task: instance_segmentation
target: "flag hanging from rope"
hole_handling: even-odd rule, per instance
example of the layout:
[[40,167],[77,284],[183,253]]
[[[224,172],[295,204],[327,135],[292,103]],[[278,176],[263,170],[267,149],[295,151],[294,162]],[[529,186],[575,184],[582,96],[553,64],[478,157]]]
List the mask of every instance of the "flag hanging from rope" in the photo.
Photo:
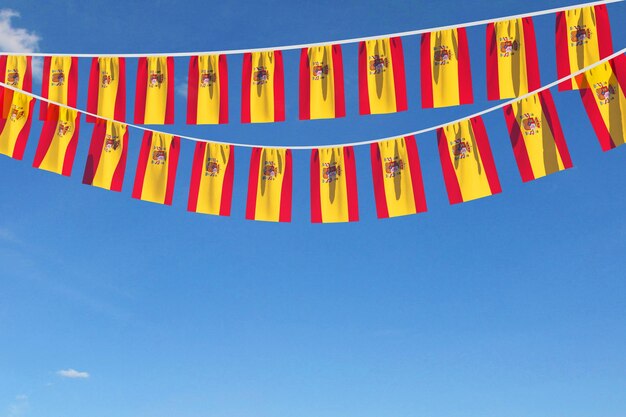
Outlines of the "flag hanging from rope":
[[285,121],[284,75],[282,51],[270,51],[268,52],[259,52],[245,53],[243,59],[241,123],[259,123]]
[[457,123],[451,124],[437,130],[439,154],[450,204],[456,204],[496,194],[502,192],[486,131],[482,119],[478,116]]
[[187,124],[224,124],[228,123],[228,76],[226,55],[202,55],[190,57],[188,80]]
[[387,218],[414,214],[427,211],[426,201],[418,151],[414,136],[407,136],[370,144],[370,150],[372,171],[377,214],[378,218]]
[[91,185],[109,190],[118,192],[122,190],[126,164],[128,145],[128,129],[127,125],[120,123],[98,120],[95,125],[93,131],[86,165],[83,178],[83,184]]
[[52,106],[48,109],[50,114],[55,114],[59,117],[54,120],[49,120],[45,121],[36,151],[33,167],[63,175],[64,176],[70,176],[72,171],[73,163],[76,152],[79,134],[80,114],[75,110],[64,108],[52,108]]
[[132,196],[133,198],[160,204],[171,205],[172,203],[175,181],[180,149],[180,138],[172,135],[156,132],[146,131],[144,134],[137,167],[136,174]]
[[162,57],[139,57],[136,84],[135,110],[134,122],[137,124],[174,124],[174,59],[171,57]]
[[302,49],[300,64],[300,119],[305,120],[334,118],[345,117],[345,105],[342,54],[341,45],[327,45]]
[[549,90],[545,90],[506,106],[503,110],[516,160],[523,182],[530,181],[572,167],[572,163],[552,96]]
[[292,160],[291,149],[254,148],[252,152],[248,188],[246,219],[277,222],[291,222],[292,193]]
[[359,92],[360,114],[380,114],[398,112],[407,110],[406,84],[402,41],[400,37],[363,41],[359,43],[358,61],[359,73]]
[[33,111],[35,100],[31,97],[16,91],[12,96],[12,100],[10,104],[7,117],[4,119],[0,118],[0,153],[8,156],[14,159],[20,160],[22,159],[30,131]]
[[[77,97],[78,75],[78,58],[73,57],[49,56],[44,58],[42,88],[42,96],[56,103],[67,105],[71,107],[76,107]],[[40,120],[45,120],[56,121],[59,116],[58,114],[59,106],[42,101],[40,104]]]
[[[114,57],[95,57],[92,61],[89,83],[87,111],[94,114],[118,121],[124,122],[126,119],[126,80],[125,59]],[[96,122],[97,118],[87,115],[85,120],[90,123]]]
[[516,19],[496,22],[487,24],[487,64],[486,69],[488,93],[488,100],[497,100],[518,97],[541,87],[535,34],[533,21],[531,17],[525,17]]
[[213,215],[230,216],[234,176],[234,145],[201,142],[197,142],[194,155],[188,203],[188,211]]
[[[0,57],[0,81],[8,85],[28,92],[32,92],[32,58],[29,56],[10,56],[4,55]],[[0,119],[6,119],[11,111],[14,92],[13,90],[0,87]]]

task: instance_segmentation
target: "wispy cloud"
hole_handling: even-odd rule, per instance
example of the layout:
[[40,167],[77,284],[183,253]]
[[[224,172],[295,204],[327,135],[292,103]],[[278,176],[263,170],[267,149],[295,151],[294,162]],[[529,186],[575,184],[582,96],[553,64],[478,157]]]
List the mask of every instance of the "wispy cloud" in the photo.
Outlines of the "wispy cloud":
[[187,83],[185,82],[177,82],[175,88],[175,92],[182,97],[187,97],[188,87]]
[[19,52],[34,52],[38,50],[40,38],[37,34],[22,28],[18,28],[13,26],[12,18],[21,16],[17,11],[10,9],[0,9],[0,51]]
[[9,405],[8,410],[8,417],[21,417],[25,416],[27,412],[29,407],[28,396],[24,394],[19,394],[21,395],[16,396],[15,400],[13,404]]
[[87,372],[83,372],[75,370],[71,368],[70,369],[57,371],[57,375],[58,375],[65,378],[78,379],[86,379],[90,377],[89,373]]

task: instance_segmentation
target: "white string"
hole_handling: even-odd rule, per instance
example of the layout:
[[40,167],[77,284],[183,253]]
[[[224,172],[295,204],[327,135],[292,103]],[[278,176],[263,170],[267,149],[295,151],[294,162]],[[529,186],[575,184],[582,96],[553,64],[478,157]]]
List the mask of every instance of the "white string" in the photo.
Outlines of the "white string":
[[272,51],[279,50],[290,50],[335,44],[347,44],[363,41],[394,37],[402,37],[415,35],[449,29],[471,27],[496,22],[521,18],[538,16],[585,7],[589,7],[598,5],[622,2],[623,0],[603,0],[587,3],[583,3],[574,5],[503,17],[432,28],[393,33],[389,34],[314,43],[294,45],[279,46],[249,49],[224,50],[220,51],[190,52],[183,52],[173,53],[169,52],[153,53],[109,54],[80,54],[58,53],[9,52],[0,52],[0,55],[33,56],[41,57],[52,56],[69,56],[82,58],[97,57],[124,57],[133,58],[155,56],[183,57],[190,56],[216,54],[222,54],[226,55],[250,52]]

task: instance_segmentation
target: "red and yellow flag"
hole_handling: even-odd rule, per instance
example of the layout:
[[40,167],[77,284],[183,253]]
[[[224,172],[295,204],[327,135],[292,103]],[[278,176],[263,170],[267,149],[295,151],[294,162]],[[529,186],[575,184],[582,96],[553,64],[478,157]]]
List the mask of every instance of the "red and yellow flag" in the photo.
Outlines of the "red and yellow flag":
[[118,192],[122,190],[126,164],[128,145],[128,128],[125,124],[99,120],[94,127],[86,165],[83,178],[83,184],[91,185],[109,190]]
[[533,21],[531,17],[520,18],[487,24],[487,42],[486,46],[487,56],[487,78],[488,100],[497,100],[518,97],[541,87],[535,34]]
[[[559,80],[584,68],[612,54],[613,50],[609,19],[606,5],[598,5],[558,12],[556,18],[556,40],[557,72]],[[559,84],[559,91],[580,89],[582,78],[579,76]]]
[[[28,56],[12,56],[2,55],[0,58],[0,81],[5,84],[28,92],[32,92],[32,66],[31,64],[32,58]],[[0,118],[6,119],[11,109],[14,91],[0,87]]]
[[226,55],[200,55],[202,56],[191,56],[189,65],[188,82],[187,124],[224,124],[228,123],[228,76]]
[[33,98],[24,94],[16,92],[12,96],[12,100],[9,109],[7,119],[0,118],[0,153],[15,159],[21,160],[22,159],[31,128],[32,114],[35,102]]
[[[64,104],[72,107],[76,107],[77,97],[78,75],[78,59],[75,57],[49,56],[44,58],[42,88],[42,96],[56,103]],[[40,107],[40,120],[57,121],[59,106],[42,101]]]
[[450,204],[456,204],[496,194],[502,192],[486,131],[482,119],[478,116],[444,127],[437,130],[440,159]]
[[292,159],[291,150],[287,149],[253,148],[249,178],[246,214],[246,219],[277,222],[291,222],[292,191]]
[[356,170],[354,152],[352,147],[337,147],[316,149],[312,151],[311,160],[311,222],[316,223],[352,222],[359,220]]
[[545,90],[539,93],[523,99],[507,106],[503,109],[517,163],[523,182],[529,181],[572,167],[572,163],[552,96],[549,90]]
[[156,132],[146,131],[143,137],[142,146],[140,152],[132,196],[134,198],[161,204],[171,205],[173,197],[180,147],[180,138],[172,135]]
[[234,176],[234,145],[198,142],[196,143],[191,178],[191,183],[188,202],[188,211],[200,213],[224,216],[230,216]]
[[241,123],[259,123],[285,121],[285,115],[284,74],[282,52],[278,51],[260,52],[245,53],[243,61],[242,95]]
[[77,147],[79,133],[80,115],[77,111],[60,107],[55,109],[51,106],[48,112],[58,116],[58,120],[47,120],[44,124],[38,145],[36,151],[33,167],[63,175],[64,176],[70,176],[72,171],[73,163]]
[[601,64],[584,73],[583,87],[580,91],[581,97],[603,151],[607,151],[621,145],[626,142],[626,55],[622,54],[611,60]]
[[[91,68],[89,83],[87,111],[113,120],[124,122],[126,119],[126,80],[125,59],[116,57],[101,57],[99,58],[93,58]],[[86,121],[92,123],[96,122],[96,118],[92,116],[86,116]]]
[[360,114],[380,114],[407,111],[406,83],[402,42],[400,37],[389,38],[364,41],[359,43],[358,61],[359,73],[359,94]]
[[138,65],[136,85],[135,110],[134,122],[137,124],[174,124],[174,59],[171,57],[143,57],[138,59]]
[[345,117],[345,105],[342,54],[341,45],[327,45],[302,49],[300,64],[300,120],[307,120]]
[[421,40],[421,74],[422,108],[434,108],[473,103],[473,98],[471,72],[468,44],[465,28],[458,28],[439,31],[423,34]]
[[414,136],[407,136],[371,144],[370,149],[376,207],[378,218],[387,218],[414,214],[427,211],[426,201],[418,152]]

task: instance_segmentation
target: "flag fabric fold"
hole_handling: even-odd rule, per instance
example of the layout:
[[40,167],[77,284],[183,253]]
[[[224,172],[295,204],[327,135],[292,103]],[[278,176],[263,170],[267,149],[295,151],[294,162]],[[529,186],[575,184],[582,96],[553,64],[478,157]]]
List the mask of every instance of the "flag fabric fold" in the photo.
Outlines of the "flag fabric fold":
[[80,113],[70,109],[57,107],[57,108],[49,108],[49,114],[56,114],[58,119],[45,121],[36,151],[33,167],[52,172],[65,176],[70,176],[72,171],[73,163],[77,147],[79,132]]
[[345,117],[344,77],[343,73],[342,52],[340,45],[327,45],[302,49],[300,64],[300,120],[307,120]]
[[418,151],[414,136],[407,136],[370,144],[370,151],[376,209],[378,218],[387,218],[414,214],[427,211],[426,201]]
[[226,55],[202,55],[190,57],[188,79],[187,124],[228,124],[228,75]]
[[173,197],[176,175],[180,149],[180,138],[172,135],[156,132],[146,131],[144,134],[138,162],[132,196],[133,198],[160,204],[171,205]]
[[[44,58],[42,88],[42,97],[50,100],[55,103],[63,104],[72,107],[76,107],[77,99],[78,75],[78,57],[54,56],[49,56]],[[40,120],[56,121],[58,117],[58,111],[60,108],[52,103],[40,102]]]
[[287,149],[259,148],[253,148],[251,158],[251,165],[249,175],[248,191],[246,213],[246,219],[253,220],[279,222],[291,222],[292,192],[292,159],[291,150]]
[[[0,81],[8,85],[28,92],[32,92],[32,58],[29,56],[13,56],[2,55],[0,58]],[[0,87],[0,119],[6,119],[11,109],[14,94],[13,90]]]
[[235,157],[233,145],[202,142],[197,142],[194,155],[188,203],[188,211],[213,215],[230,216],[233,186]]
[[120,192],[122,189],[126,165],[128,145],[128,129],[127,125],[120,123],[98,120],[94,126],[86,165],[83,178],[83,184],[91,185],[113,191]]
[[260,123],[285,121],[284,73],[282,51],[264,51],[260,52],[245,53],[243,60],[241,114],[241,123]]
[[[100,116],[122,122],[126,121],[126,80],[125,59],[116,57],[94,57],[92,61],[90,74],[87,107],[87,111]],[[96,122],[97,118],[87,115],[85,120],[90,123]]]
[[173,57],[161,57],[143,57],[139,58],[137,71],[135,105],[134,120],[135,124],[174,124],[174,88],[175,84],[174,71],[174,61]]
[[21,160],[23,156],[30,131],[35,100],[31,97],[16,91],[13,95],[6,118],[0,118],[0,153],[8,156],[14,159]]

